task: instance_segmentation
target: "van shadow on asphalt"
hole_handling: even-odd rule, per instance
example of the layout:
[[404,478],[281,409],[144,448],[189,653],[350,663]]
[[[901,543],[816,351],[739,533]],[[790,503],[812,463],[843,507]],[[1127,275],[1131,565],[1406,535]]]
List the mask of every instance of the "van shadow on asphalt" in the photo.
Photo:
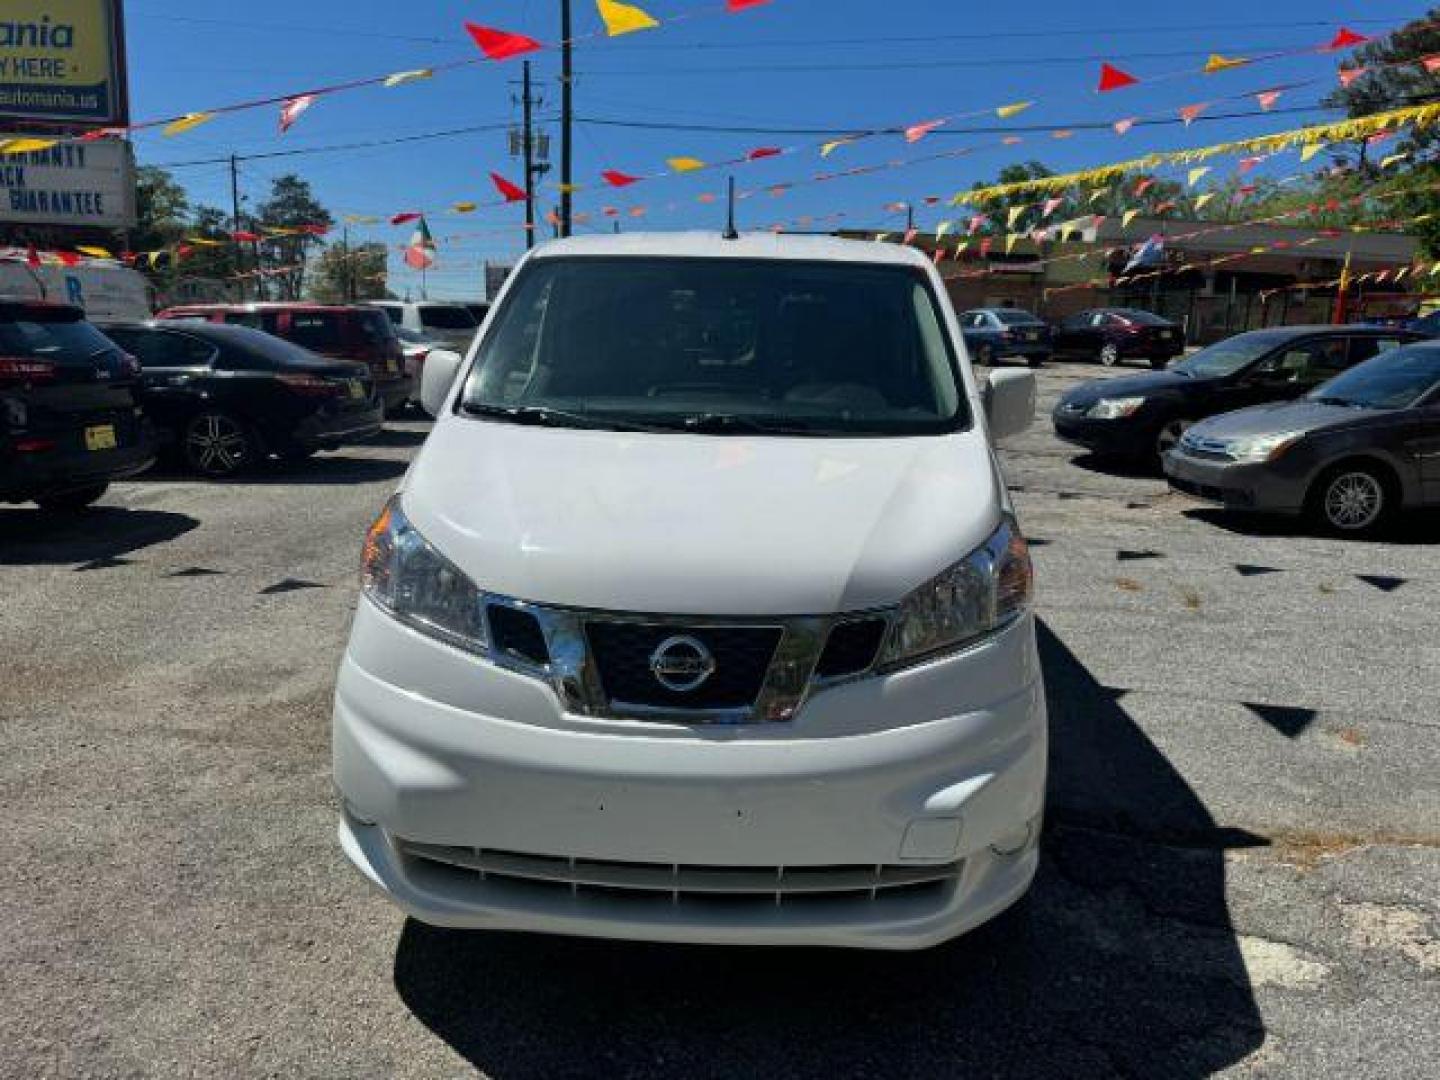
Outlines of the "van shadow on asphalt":
[[230,478],[210,481],[205,477],[163,460],[133,480],[149,482],[193,482],[238,485],[280,485],[291,486],[356,485],[394,480],[403,475],[409,464],[405,461],[322,453],[310,458],[287,462],[273,458],[260,462]]
[[49,565],[102,562],[117,559],[148,546],[169,541],[197,527],[201,522],[185,514],[150,510],[131,510],[110,506],[97,506],[77,513],[53,514],[31,508],[0,509],[0,566]]
[[1051,712],[1051,777],[1043,865],[1028,900],[993,923],[936,950],[912,954],[664,946],[447,930],[406,922],[393,966],[396,989],[415,1016],[468,1061],[496,1079],[583,1076],[957,1076],[1052,1077],[1131,1076],[1202,1077],[1242,1059],[1262,1045],[1264,1031],[1225,902],[1224,849],[1265,843],[1241,831],[1221,829],[1183,778],[1125,712],[1120,695],[1099,684],[1061,641],[1042,624],[1040,638]]

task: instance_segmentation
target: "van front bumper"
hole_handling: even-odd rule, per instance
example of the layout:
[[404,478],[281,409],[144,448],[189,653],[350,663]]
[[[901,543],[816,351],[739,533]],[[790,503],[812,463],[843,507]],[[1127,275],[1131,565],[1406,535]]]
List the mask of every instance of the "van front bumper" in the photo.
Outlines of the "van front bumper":
[[922,666],[821,691],[788,723],[706,728],[566,715],[548,685],[450,649],[401,626],[362,599],[338,684],[334,712],[334,771],[344,807],[339,826],[341,846],[360,872],[414,918],[437,925],[685,942],[925,948],[962,933],[1001,912],[1023,894],[1035,873],[1046,768],[1046,718],[1032,621],[1027,618],[980,645]]

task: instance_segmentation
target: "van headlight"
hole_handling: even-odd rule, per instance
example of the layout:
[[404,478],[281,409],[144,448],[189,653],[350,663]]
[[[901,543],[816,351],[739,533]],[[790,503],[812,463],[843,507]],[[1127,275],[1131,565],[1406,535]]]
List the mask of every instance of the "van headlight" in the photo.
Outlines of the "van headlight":
[[884,655],[886,667],[906,666],[974,642],[1012,623],[1028,609],[1033,593],[1033,571],[1027,545],[1012,517],[1005,515],[995,533],[977,549],[905,598],[900,604]]
[[467,651],[483,654],[488,650],[483,594],[468,577],[438,552],[421,535],[403,514],[398,494],[392,497],[367,533],[362,556],[362,588],[365,595],[391,615],[420,632]]

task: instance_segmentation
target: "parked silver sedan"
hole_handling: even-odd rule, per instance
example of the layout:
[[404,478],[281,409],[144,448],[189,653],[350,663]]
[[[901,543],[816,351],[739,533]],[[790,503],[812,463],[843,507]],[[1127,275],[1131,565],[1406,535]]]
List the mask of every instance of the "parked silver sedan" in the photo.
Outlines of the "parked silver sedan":
[[1440,505],[1440,343],[1422,343],[1386,352],[1327,382],[1297,401],[1259,406],[1217,416],[1192,426],[1164,460],[1165,471],[1173,488],[1231,509],[1311,515],[1319,525],[1344,535],[1373,533],[1398,509]]

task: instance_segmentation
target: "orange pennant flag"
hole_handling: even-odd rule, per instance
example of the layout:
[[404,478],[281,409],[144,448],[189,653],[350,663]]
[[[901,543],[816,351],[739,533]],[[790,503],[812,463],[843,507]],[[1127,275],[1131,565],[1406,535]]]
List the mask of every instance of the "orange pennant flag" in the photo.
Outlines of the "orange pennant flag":
[[1218,72],[1248,65],[1250,61],[1244,58],[1229,58],[1219,54],[1211,54],[1203,70],[1205,74],[1214,74]]

